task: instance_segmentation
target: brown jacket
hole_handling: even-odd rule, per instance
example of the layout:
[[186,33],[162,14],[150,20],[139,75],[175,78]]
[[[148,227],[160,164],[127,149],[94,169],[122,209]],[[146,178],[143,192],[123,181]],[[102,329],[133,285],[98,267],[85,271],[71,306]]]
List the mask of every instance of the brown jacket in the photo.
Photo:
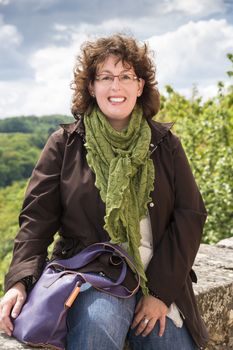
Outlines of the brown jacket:
[[[110,240],[107,232],[103,229],[105,210],[105,206],[100,197],[98,189],[94,186],[95,176],[89,167],[86,160],[86,150],[84,146],[85,136],[83,123],[80,119],[78,122],[66,125],[51,135],[33,172],[26,194],[19,220],[20,224],[20,229],[15,241],[13,260],[6,278],[5,286],[7,291],[14,283],[26,276],[32,275],[37,279],[41,274],[47,255],[47,247],[53,240],[54,234],[59,230],[61,238],[54,247],[53,257],[69,257],[92,243]],[[192,282],[196,282],[196,276],[192,269],[193,263],[198,250],[206,217],[206,213],[204,205],[179,139],[170,132],[171,124],[162,124],[152,121],[148,121],[152,131],[151,154],[155,167],[155,174],[154,190],[151,194],[152,202],[148,205],[152,227],[154,247],[154,253],[146,272],[148,280],[148,287],[162,299],[168,306],[174,301],[184,316],[186,324],[198,346],[204,348],[207,341],[207,332],[198,312],[192,287]]]

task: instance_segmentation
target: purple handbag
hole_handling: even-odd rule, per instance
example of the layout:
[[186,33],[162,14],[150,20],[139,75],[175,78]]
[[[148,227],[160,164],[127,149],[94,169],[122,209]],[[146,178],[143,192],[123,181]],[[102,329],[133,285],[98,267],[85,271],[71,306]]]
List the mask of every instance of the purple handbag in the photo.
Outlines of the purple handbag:
[[[65,348],[67,330],[66,321],[67,312],[76,298],[83,283],[88,282],[94,287],[99,290],[121,298],[128,298],[137,292],[140,284],[140,278],[133,261],[125,251],[120,246],[108,243],[96,243],[86,248],[76,255],[68,259],[54,260],[48,263],[40,278],[31,291],[19,315],[14,321],[14,327],[13,336],[20,341],[29,345],[45,347],[51,349],[64,350]],[[106,255],[111,262],[113,266],[116,265],[120,268],[117,280],[114,281],[99,274],[88,272],[80,272],[84,266],[88,270],[88,264],[92,263],[102,255]],[[122,284],[126,277],[127,270],[129,267],[133,270],[136,281],[136,287],[131,291]]]

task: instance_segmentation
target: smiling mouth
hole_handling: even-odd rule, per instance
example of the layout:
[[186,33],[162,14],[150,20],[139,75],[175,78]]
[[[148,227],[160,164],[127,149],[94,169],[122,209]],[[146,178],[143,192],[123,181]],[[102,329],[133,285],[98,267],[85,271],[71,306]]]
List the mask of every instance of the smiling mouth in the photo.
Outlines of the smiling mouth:
[[108,100],[112,103],[121,103],[125,101],[127,99],[124,97],[109,97]]

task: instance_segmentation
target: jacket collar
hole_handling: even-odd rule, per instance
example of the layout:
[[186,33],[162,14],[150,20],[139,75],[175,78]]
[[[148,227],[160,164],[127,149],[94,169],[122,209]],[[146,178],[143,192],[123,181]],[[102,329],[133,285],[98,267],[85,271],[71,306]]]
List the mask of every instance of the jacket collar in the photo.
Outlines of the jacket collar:
[[[151,141],[154,147],[151,152],[153,152],[163,140],[164,138],[168,133],[174,124],[175,123],[160,123],[151,119],[148,119],[148,123],[151,129],[152,133],[152,137]],[[79,115],[79,119],[72,123],[66,124],[60,124],[60,125],[68,134],[72,134],[75,132],[80,135],[84,142],[85,142],[85,129],[83,120],[83,116]]]
[[84,142],[85,142],[85,129],[83,120],[83,116],[79,115],[77,120],[75,122],[67,124],[60,124],[60,127],[62,127],[66,133],[71,135],[72,134],[76,132],[76,133],[80,135]]
[[174,124],[173,122],[171,123],[162,123],[155,121],[151,119],[148,119],[148,123],[151,129],[152,136],[151,139],[151,148],[152,146],[151,154],[156,150],[159,145],[164,139],[167,135]]

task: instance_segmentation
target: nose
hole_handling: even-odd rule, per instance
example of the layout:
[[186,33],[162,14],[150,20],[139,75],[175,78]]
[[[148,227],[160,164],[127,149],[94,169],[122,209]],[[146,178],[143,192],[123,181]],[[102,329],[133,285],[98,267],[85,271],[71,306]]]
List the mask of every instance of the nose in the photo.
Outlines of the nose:
[[120,88],[120,82],[118,76],[115,76],[113,81],[111,85],[111,88],[114,90],[119,90]]

